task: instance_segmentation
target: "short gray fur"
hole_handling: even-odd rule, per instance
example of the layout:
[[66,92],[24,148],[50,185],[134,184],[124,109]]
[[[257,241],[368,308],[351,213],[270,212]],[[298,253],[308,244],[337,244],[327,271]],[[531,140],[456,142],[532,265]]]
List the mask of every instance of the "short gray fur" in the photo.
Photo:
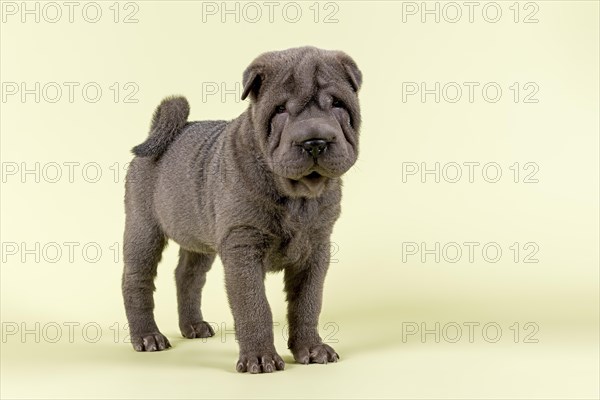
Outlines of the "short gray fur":
[[354,61],[343,52],[304,47],[262,54],[244,71],[242,99],[250,98],[249,109],[232,121],[188,122],[189,106],[185,97],[166,98],[155,111],[148,140],[132,149],[135,155],[127,174],[125,202],[124,265],[122,288],[133,347],[138,351],[157,351],[170,347],[167,338],[160,333],[153,315],[154,280],[163,249],[169,239],[180,245],[176,277],[180,330],[185,338],[204,338],[215,334],[201,313],[201,291],[216,254],[224,264],[227,295],[234,318],[240,353],[236,368],[240,372],[260,373],[284,369],[284,363],[274,347],[272,317],[265,293],[264,279],[267,272],[283,270],[288,304],[289,338],[288,345],[297,362],[306,364],[338,361],[338,355],[331,347],[323,343],[318,331],[323,285],[330,259],[330,234],[340,213],[341,177],[357,159],[360,116],[357,94],[362,82],[362,76]]

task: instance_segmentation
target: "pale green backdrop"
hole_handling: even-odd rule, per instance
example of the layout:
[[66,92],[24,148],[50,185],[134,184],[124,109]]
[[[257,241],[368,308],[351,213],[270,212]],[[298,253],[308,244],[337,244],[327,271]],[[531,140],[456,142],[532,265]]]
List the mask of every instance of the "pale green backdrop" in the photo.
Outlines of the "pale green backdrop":
[[[9,398],[598,398],[598,89],[599,7],[596,1],[479,2],[472,6],[458,3],[373,1],[241,3],[178,1],[93,2],[89,3],[3,2],[0,34],[2,195],[1,342],[1,396]],[[183,94],[191,101],[191,119],[234,119],[247,105],[239,100],[242,70],[261,52],[308,44],[348,52],[361,68],[365,79],[360,95],[363,114],[360,161],[346,176],[342,216],[334,231],[333,262],[327,279],[321,325],[324,338],[341,354],[341,362],[324,366],[294,365],[284,338],[285,310],[281,274],[268,277],[268,292],[276,323],[276,344],[287,363],[286,372],[260,376],[240,375],[234,371],[237,350],[219,262],[209,274],[203,315],[218,326],[217,336],[205,342],[183,340],[178,332],[173,274],[178,246],[170,245],[158,270],[156,320],[175,348],[158,354],[136,354],[127,342],[120,288],[120,250],[123,225],[123,168],[131,157],[128,149],[144,140],[154,108],[166,95]]]

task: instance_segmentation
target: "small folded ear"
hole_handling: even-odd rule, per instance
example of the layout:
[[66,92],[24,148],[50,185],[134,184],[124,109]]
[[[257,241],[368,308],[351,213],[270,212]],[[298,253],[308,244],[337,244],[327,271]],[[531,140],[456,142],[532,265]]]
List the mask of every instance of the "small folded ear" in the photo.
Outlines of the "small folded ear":
[[345,71],[346,71],[347,77],[354,91],[358,92],[362,84],[362,74],[353,59],[344,53],[339,56],[340,61],[344,67]]
[[257,97],[261,86],[263,81],[263,77],[262,68],[255,65],[251,65],[243,72],[243,91],[241,96],[241,100],[245,100],[250,93],[255,98]]
[[347,73],[351,84],[355,92],[358,92],[362,84],[362,73],[354,63],[352,64],[346,64],[345,67]]

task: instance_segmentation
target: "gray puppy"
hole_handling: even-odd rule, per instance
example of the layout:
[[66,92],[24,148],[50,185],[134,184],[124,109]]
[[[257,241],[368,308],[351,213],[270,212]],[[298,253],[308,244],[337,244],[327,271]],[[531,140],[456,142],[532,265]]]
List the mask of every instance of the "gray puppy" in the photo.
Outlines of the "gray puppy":
[[160,333],[153,315],[154,280],[161,254],[169,238],[180,245],[179,261],[175,272],[180,330],[185,338],[202,338],[215,335],[200,310],[202,288],[216,255],[220,256],[224,266],[227,295],[234,318],[240,352],[236,368],[240,372],[260,373],[284,369],[284,363],[274,347],[272,316],[265,293],[264,279],[267,272],[283,270],[288,304],[289,336],[288,345],[296,361],[302,364],[336,362],[339,356],[330,346],[323,344],[318,332],[318,320],[321,308],[323,284],[329,262],[330,237],[334,223],[340,214],[341,176],[356,162],[360,114],[357,94],[363,77],[352,59],[342,52],[303,47],[259,55],[244,72],[242,99],[250,98],[249,108],[235,120],[188,122],[189,106],[184,97],[167,98],[156,108],[148,140],[132,149],[135,155],[127,174],[125,202],[124,265],[122,288],[133,348],[138,351],[158,351],[170,347],[167,338]]

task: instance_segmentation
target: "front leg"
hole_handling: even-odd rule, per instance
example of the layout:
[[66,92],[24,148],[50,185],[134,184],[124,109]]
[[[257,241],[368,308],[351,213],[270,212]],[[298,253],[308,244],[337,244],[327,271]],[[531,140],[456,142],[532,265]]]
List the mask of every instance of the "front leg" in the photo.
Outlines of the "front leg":
[[299,266],[291,267],[285,271],[285,289],[287,294],[288,308],[289,335],[288,346],[292,352],[296,361],[303,364],[337,362],[339,357],[333,348],[323,343],[318,331],[318,322],[321,309],[323,285],[329,262],[329,247],[322,246],[312,255],[307,263]]
[[267,248],[268,240],[259,232],[250,228],[238,228],[230,233],[223,242],[220,250],[225,272],[225,281],[228,298],[234,318],[236,337],[239,343],[240,354],[236,367],[237,371],[254,373],[271,372],[284,369],[285,363],[275,350],[274,344],[272,314],[266,296],[264,284],[265,270],[263,263],[263,258]]

